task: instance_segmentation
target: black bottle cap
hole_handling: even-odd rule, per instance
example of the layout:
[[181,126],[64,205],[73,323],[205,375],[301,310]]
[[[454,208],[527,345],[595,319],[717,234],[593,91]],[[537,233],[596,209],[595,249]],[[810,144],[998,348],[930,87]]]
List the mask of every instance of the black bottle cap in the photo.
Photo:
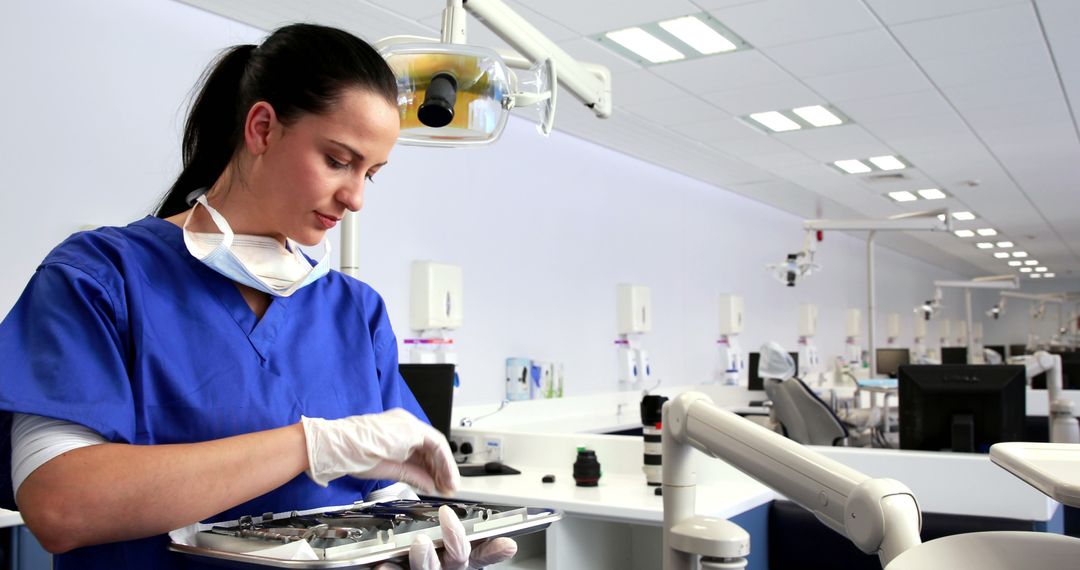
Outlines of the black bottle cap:
[[542,477],[542,483],[554,483],[555,481],[555,475],[551,474],[547,474]]

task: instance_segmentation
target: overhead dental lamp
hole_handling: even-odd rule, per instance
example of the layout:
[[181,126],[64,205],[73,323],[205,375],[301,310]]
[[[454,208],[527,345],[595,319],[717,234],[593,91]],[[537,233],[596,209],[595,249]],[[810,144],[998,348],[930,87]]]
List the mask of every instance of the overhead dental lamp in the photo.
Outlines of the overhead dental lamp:
[[[561,84],[603,119],[611,114],[611,73],[604,67],[575,60],[500,0],[448,0],[443,16],[441,37],[391,36],[374,43],[395,73],[398,86],[398,105],[402,122],[399,140],[402,144],[426,146],[467,146],[488,144],[498,139],[513,108],[536,106],[539,112],[539,131],[546,136],[553,128],[557,97],[557,86]],[[513,47],[516,52],[502,52],[466,43],[466,10]]]

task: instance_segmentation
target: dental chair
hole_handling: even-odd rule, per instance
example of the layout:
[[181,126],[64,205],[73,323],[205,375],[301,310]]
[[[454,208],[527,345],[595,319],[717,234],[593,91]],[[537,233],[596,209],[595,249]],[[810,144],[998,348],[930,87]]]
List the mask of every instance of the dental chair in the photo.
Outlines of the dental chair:
[[833,446],[846,444],[849,433],[847,426],[832,410],[828,404],[823,401],[804,383],[795,376],[782,380],[767,377],[764,382],[765,391],[772,403],[772,408],[776,420],[781,426],[785,435],[800,444]]

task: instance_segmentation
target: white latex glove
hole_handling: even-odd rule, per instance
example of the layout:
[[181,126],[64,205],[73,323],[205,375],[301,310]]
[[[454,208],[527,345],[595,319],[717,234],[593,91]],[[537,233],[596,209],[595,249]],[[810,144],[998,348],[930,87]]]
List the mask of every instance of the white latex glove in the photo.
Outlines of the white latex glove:
[[[444,547],[441,560],[429,536],[423,535],[418,536],[410,549],[409,560],[410,570],[474,570],[506,561],[513,557],[517,551],[517,543],[509,538],[501,537],[479,543],[474,547],[466,539],[466,532],[461,522],[451,508],[445,505],[439,508],[439,515]],[[400,566],[393,564],[382,564],[375,570],[400,570]]]
[[368,479],[385,479],[404,482],[423,491],[449,495],[456,490],[459,482],[458,470],[445,436],[403,409],[393,409],[382,413],[352,416],[334,420],[302,417],[309,463],[308,476],[316,483],[325,487],[329,481],[345,475]]

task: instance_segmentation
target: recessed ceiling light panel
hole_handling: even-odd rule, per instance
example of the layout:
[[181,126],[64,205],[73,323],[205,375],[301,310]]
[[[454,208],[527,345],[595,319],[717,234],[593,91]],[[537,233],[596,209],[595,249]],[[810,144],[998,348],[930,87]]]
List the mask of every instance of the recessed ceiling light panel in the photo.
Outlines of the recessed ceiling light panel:
[[856,174],[868,172],[873,170],[860,160],[850,159],[848,160],[840,160],[833,163],[836,167],[850,174]]
[[907,168],[907,165],[896,157],[891,155],[885,155],[881,156],[870,157],[869,161],[880,169],[885,171],[898,170]]
[[994,244],[990,242],[980,242],[976,244],[977,248],[982,249],[992,249],[994,246]]
[[989,228],[980,228],[975,231],[981,236],[994,236],[998,233],[995,229]]
[[800,125],[781,113],[776,111],[768,111],[770,112],[752,113],[749,118],[775,132],[782,132],[802,129]]
[[889,197],[898,202],[908,202],[917,200],[917,197],[911,193],[906,191],[897,191],[888,193]]
[[606,33],[605,36],[628,50],[654,64],[674,61],[684,59],[685,55],[641,28],[633,27]]
[[843,123],[842,119],[821,105],[808,106],[795,108],[791,111],[797,115],[808,123],[815,127],[835,126]]
[[970,230],[955,230],[954,233],[957,237],[966,238],[972,237],[976,234]]
[[[934,200],[943,199],[947,197],[945,193],[938,189],[923,189],[916,192],[923,198],[927,200]],[[967,218],[961,218],[956,215],[958,214],[953,214],[954,218],[959,220],[964,219],[972,219],[975,217]],[[970,212],[963,212],[969,215],[970,215]]]
[[709,55],[736,50],[738,46],[733,42],[695,16],[687,16],[660,22],[659,26],[703,55]]

